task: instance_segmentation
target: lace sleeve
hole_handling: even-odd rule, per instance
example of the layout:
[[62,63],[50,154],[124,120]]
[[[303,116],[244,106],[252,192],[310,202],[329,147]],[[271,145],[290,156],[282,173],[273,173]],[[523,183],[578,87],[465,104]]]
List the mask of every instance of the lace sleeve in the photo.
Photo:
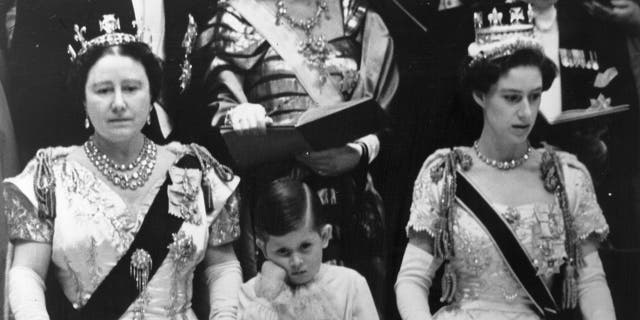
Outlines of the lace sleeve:
[[442,179],[438,175],[438,170],[443,162],[444,156],[450,150],[439,150],[426,159],[415,182],[414,187],[409,221],[406,227],[407,234],[410,236],[413,232],[420,232],[425,231],[432,236],[436,235],[439,217],[439,197],[442,186]]
[[583,240],[592,237],[601,242],[608,234],[609,228],[602,211],[598,203],[590,175],[586,168],[580,163],[570,163],[565,171],[565,180],[567,191],[569,198],[569,208],[573,216],[577,235],[579,240]]
[[53,235],[53,220],[39,217],[35,206],[16,186],[10,183],[5,183],[3,187],[4,206],[4,210],[7,220],[9,235],[9,240],[24,240],[47,243],[51,243]]

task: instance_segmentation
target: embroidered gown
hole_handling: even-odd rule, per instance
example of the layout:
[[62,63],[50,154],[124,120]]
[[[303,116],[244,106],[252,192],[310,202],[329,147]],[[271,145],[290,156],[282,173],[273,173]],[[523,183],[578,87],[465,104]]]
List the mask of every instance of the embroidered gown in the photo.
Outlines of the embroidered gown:
[[[203,260],[208,246],[218,246],[231,242],[239,235],[238,214],[238,199],[235,192],[239,179],[229,172],[221,175],[218,169],[205,171],[212,183],[211,193],[214,204],[213,212],[205,212],[203,188],[199,188],[203,172],[199,166],[182,166],[181,159],[194,158],[194,148],[176,143],[167,146],[176,159],[168,171],[155,180],[153,175],[147,183],[153,184],[150,191],[134,204],[127,205],[112,188],[87,168],[67,156],[78,146],[43,149],[38,152],[49,153],[53,160],[51,168],[55,179],[56,218],[39,217],[33,183],[37,165],[36,160],[32,160],[20,175],[6,180],[4,192],[10,239],[48,243],[52,245],[52,266],[50,270],[58,281],[65,296],[75,309],[80,309],[87,303],[96,289],[129,248],[154,202],[169,203],[159,214],[171,214],[184,220],[178,232],[165,236],[174,238],[164,261],[152,261],[161,265],[138,297],[126,310],[119,319],[197,319],[191,308],[193,274],[197,264]],[[195,197],[186,197],[188,186],[195,187]],[[208,156],[216,169],[218,164]],[[136,281],[130,274],[128,281]]]
[[[299,115],[308,109],[318,107],[297,79],[293,71],[257,30],[252,26],[227,1],[219,1],[215,16],[201,34],[201,46],[194,51],[204,56],[209,64],[201,69],[208,70],[204,76],[205,93],[208,98],[208,125],[223,126],[227,112],[240,103],[248,102],[261,104],[276,124],[293,124]],[[329,40],[328,46],[332,53],[326,62],[326,67],[342,95],[344,101],[371,95],[386,110],[397,88],[398,76],[393,60],[393,44],[389,33],[379,15],[369,10],[364,1],[348,0],[341,2],[343,12],[330,12],[331,19],[343,19],[343,36]],[[339,230],[351,230],[352,216],[361,202],[360,198],[366,182],[366,163],[340,177],[328,178],[319,176],[292,160],[267,164],[243,173],[243,203],[250,205],[256,201],[252,197],[256,187],[283,176],[293,176],[302,178],[318,193],[324,206],[328,209],[330,222],[335,226],[334,239],[324,256],[343,262],[345,256],[367,258],[380,252],[381,247],[370,243],[362,244],[363,237],[346,240],[346,235]],[[250,266],[249,258],[241,259],[246,278],[255,275],[256,266]],[[251,208],[242,209],[243,230],[252,229],[249,212]],[[220,150],[219,146],[211,145],[213,137],[209,141],[201,142],[211,150]],[[254,250],[250,248],[238,253],[251,255]],[[381,228],[373,225],[368,229],[382,233]],[[345,242],[349,242],[354,245],[350,248]],[[369,272],[359,269],[364,275]],[[268,6],[272,2],[261,2]],[[373,217],[370,221],[381,221]],[[243,244],[251,241],[242,239]],[[247,268],[254,269],[247,273]]]
[[[454,256],[452,261],[458,281],[454,301],[434,314],[434,320],[496,319],[539,320],[539,316],[534,310],[528,294],[513,275],[484,228],[467,207],[456,201],[453,225]],[[527,252],[539,275],[543,275],[549,284],[552,276],[560,272],[560,267],[567,256],[565,249],[565,233],[563,217],[558,203],[556,199],[551,203],[531,203],[515,207],[494,203],[493,205],[508,223]],[[557,152],[563,165],[563,171],[569,202],[569,209],[573,217],[577,235],[581,242],[591,237],[600,240],[605,238],[609,229],[601,210],[597,202],[590,176],[587,170],[572,154]],[[439,166],[448,150],[439,150],[426,160],[415,183],[410,217],[407,227],[408,234],[425,231],[434,237],[439,227],[439,201],[441,197],[444,178],[434,182],[432,169]]]

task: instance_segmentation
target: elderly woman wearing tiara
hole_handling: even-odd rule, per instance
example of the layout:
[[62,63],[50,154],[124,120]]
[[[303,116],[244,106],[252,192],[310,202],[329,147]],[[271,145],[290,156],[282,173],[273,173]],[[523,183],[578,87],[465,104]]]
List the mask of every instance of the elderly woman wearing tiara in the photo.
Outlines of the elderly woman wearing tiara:
[[[532,26],[524,23],[525,9],[515,6],[501,12],[496,9],[476,13],[476,42],[469,47],[470,58],[465,67],[463,79],[474,101],[482,111],[484,123],[480,136],[472,146],[437,151],[426,160],[415,183],[410,218],[407,227],[409,240],[395,287],[398,306],[403,319],[419,320],[430,319],[490,320],[513,319],[556,319],[563,311],[579,307],[584,319],[594,320],[615,319],[611,296],[597,249],[598,242],[607,235],[608,227],[595,196],[589,172],[572,154],[548,149],[534,149],[527,141],[538,112],[541,94],[549,87],[556,74],[556,67],[544,54],[539,44],[532,39]],[[441,300],[447,304],[432,316],[428,301],[428,295],[435,272],[440,267],[444,268]],[[561,292],[555,296],[550,293],[556,288]]]
[[[15,253],[8,280],[10,305],[16,319],[197,319],[191,307],[193,273],[198,264],[204,263],[211,309],[210,319],[235,319],[238,289],[241,283],[240,267],[230,243],[238,236],[238,199],[235,191],[239,181],[230,170],[220,164],[201,146],[174,144],[158,146],[140,132],[148,124],[150,111],[159,94],[163,74],[159,60],[139,37],[110,30],[106,34],[86,42],[75,58],[70,82],[72,89],[85,107],[87,125],[93,129],[93,135],[81,146],[42,148],[21,174],[5,181],[4,196],[11,240],[15,246]],[[45,279],[48,271],[58,283],[69,306],[45,305]],[[56,295],[55,291],[47,290],[47,296]]]

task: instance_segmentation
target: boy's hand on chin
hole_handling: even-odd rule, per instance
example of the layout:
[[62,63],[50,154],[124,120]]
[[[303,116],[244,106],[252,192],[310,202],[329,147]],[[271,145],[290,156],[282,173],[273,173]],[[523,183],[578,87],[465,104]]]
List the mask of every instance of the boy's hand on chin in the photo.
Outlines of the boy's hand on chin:
[[263,263],[257,285],[256,294],[258,297],[262,297],[268,300],[271,300],[278,296],[278,295],[286,286],[285,281],[287,274],[286,270],[280,267],[271,261],[268,260]]

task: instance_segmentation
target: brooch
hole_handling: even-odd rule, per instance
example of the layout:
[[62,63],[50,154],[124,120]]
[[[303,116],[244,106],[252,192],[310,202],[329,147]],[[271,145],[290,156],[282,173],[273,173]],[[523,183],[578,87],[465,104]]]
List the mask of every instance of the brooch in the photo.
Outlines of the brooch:
[[173,242],[168,246],[169,252],[169,256],[178,264],[183,265],[190,260],[193,256],[196,250],[192,237],[187,235],[184,231],[180,231],[172,234]]
[[180,84],[180,89],[182,93],[188,86],[190,82],[192,74],[192,65],[189,60],[189,57],[194,47],[196,41],[197,33],[197,26],[195,20],[191,14],[188,15],[189,20],[186,33],[185,34],[182,42],[182,46],[185,51],[184,57],[181,66],[181,74],[179,78]]
[[197,201],[200,190],[199,184],[194,182],[200,180],[200,172],[196,170],[191,171],[183,169],[182,174],[172,174],[171,176],[173,183],[168,189],[169,203],[169,213],[188,222],[196,225],[200,224],[202,219],[199,213],[198,208]]
[[152,266],[152,259],[149,253],[143,249],[138,249],[131,255],[130,268],[130,274],[136,282],[136,286],[139,292],[143,291],[146,286],[148,282]]

